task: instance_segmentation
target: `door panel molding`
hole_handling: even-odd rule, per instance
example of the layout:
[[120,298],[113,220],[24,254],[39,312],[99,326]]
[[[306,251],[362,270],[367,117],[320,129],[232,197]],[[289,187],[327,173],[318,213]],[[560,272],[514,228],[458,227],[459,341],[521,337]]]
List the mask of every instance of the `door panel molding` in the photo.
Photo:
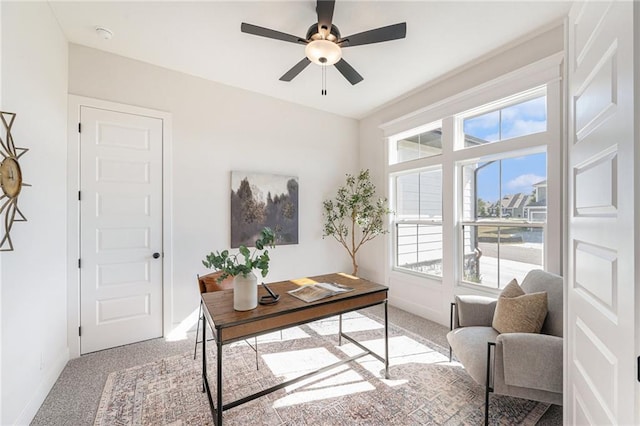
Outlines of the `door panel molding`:
[[618,256],[616,251],[611,249],[574,239],[574,290],[583,292],[583,297],[612,322],[617,324],[618,306],[617,296],[618,292],[618,273],[617,262]]
[[613,1],[608,3],[574,2],[567,21],[566,42],[567,99],[566,184],[567,192],[566,245],[569,249],[566,266],[565,327],[569,341],[565,343],[564,404],[565,424],[638,424],[638,407],[639,387],[630,373],[637,354],[639,326],[636,322],[639,296],[637,283],[640,273],[636,261],[640,241],[636,235],[640,231],[638,191],[640,182],[636,178],[639,174],[638,149],[635,145],[634,111],[639,105],[630,93],[637,94],[638,81],[634,81],[634,70],[639,66],[634,60],[634,17],[639,15],[637,2]]
[[[67,300],[68,318],[67,322],[69,358],[80,357],[80,339],[79,335],[80,319],[80,300],[79,281],[80,271],[78,264],[80,255],[79,246],[79,184],[79,144],[80,136],[78,124],[80,120],[80,107],[83,106],[111,111],[145,116],[162,120],[162,143],[163,147],[162,164],[163,173],[162,188],[163,199],[162,203],[163,261],[162,279],[163,283],[163,334],[165,335],[171,330],[172,322],[172,244],[171,224],[172,186],[172,157],[166,153],[172,153],[172,113],[69,94],[68,107],[68,140],[67,159],[68,181],[67,190],[68,222],[67,270],[68,282]],[[133,151],[146,148],[143,136],[135,146],[126,147]],[[109,126],[104,126],[105,144],[109,143]],[[139,208],[149,208],[142,204]],[[109,207],[103,203],[104,209]]]
[[[573,48],[576,53],[575,57],[576,59],[574,67],[579,67],[594,43],[596,35],[600,32],[604,20],[614,1],[608,2],[584,2],[580,3],[580,10],[577,14],[574,25],[575,38]],[[585,28],[586,31],[581,30]]]
[[[575,208],[574,217],[587,216],[594,216],[605,217],[617,215],[618,201],[617,203],[618,193],[617,168],[618,160],[617,144],[610,148],[597,154],[589,159],[573,167],[573,182],[574,204]],[[602,186],[601,190],[597,191],[591,190],[596,185]]]

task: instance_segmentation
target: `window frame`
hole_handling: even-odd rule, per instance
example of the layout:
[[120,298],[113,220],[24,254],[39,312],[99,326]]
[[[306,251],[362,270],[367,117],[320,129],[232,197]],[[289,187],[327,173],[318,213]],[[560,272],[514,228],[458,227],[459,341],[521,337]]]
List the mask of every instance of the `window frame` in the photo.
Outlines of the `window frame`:
[[[464,147],[464,120],[477,117],[496,111],[500,111],[509,107],[524,103],[538,98],[544,96],[546,101],[547,123],[547,129],[543,131],[529,134],[521,136],[501,139],[483,145],[494,144],[499,144],[532,135],[535,135],[548,132],[548,106],[547,85],[545,84],[496,100],[454,115],[457,122],[457,133],[461,132],[463,138],[456,137],[456,142],[453,150],[458,151],[475,148],[476,147]],[[502,122],[498,124],[501,126]]]
[[[489,102],[454,115],[453,119],[455,123],[453,154],[455,158],[454,168],[458,184],[455,185],[456,201],[459,207],[455,220],[457,254],[455,258],[456,280],[456,286],[478,289],[478,287],[492,291],[499,291],[507,283],[501,283],[498,271],[498,282],[495,287],[479,284],[464,279],[464,226],[474,226],[483,225],[482,221],[472,221],[464,219],[463,204],[463,189],[461,185],[464,166],[479,162],[500,160],[544,152],[547,154],[546,171],[548,181],[549,175],[549,165],[548,154],[550,141],[549,110],[554,110],[550,104],[549,89],[548,84],[543,84],[500,99]],[[473,117],[498,110],[534,99],[544,95],[546,100],[547,122],[546,131],[506,139],[470,147],[464,147],[465,135],[463,125],[466,118]],[[523,221],[528,227],[543,228],[544,238],[541,269],[545,269],[547,264],[549,242],[547,228],[548,216],[543,223],[539,222],[529,224]],[[516,224],[501,220],[500,224],[513,226]],[[493,226],[497,222],[485,221],[485,225]]]
[[[409,169],[409,165],[411,165],[425,161],[430,163],[429,159],[435,159],[442,158],[442,153],[399,162],[397,160],[397,145],[399,141],[407,138],[438,129],[442,129],[442,120],[437,120],[429,123],[394,135],[388,138],[387,143],[387,165],[397,171],[396,173],[400,173]],[[411,170],[415,168],[415,166],[411,166]]]
[[[498,156],[504,151],[516,151],[505,146],[516,139],[512,139],[455,150],[458,135],[463,134],[461,121],[455,117],[470,114],[520,100],[514,94],[526,93],[546,86],[547,102],[547,131],[520,137],[518,148],[524,150],[546,145],[547,157],[547,202],[548,214],[545,231],[545,252],[543,262],[547,271],[562,275],[565,258],[563,258],[564,230],[563,211],[565,207],[562,197],[567,178],[563,163],[563,142],[565,137],[563,123],[565,116],[562,112],[563,94],[562,74],[564,55],[558,52],[495,78],[462,90],[453,87],[445,87],[449,94],[422,107],[381,122],[378,126],[384,137],[383,170],[386,179],[403,170],[441,164],[443,169],[443,278],[433,279],[425,275],[393,270],[395,255],[395,241],[391,234],[385,239],[385,251],[384,274],[388,282],[407,285],[409,289],[423,288],[432,295],[442,291],[453,294],[480,294],[494,296],[500,292],[482,286],[468,285],[461,282],[458,260],[461,244],[458,240],[462,234],[459,221],[463,214],[458,192],[458,163],[483,157]],[[443,150],[441,156],[418,159],[408,163],[390,164],[388,145],[395,136],[412,133],[429,123],[442,121],[442,138]],[[387,198],[393,201],[393,190],[390,180],[387,180]],[[390,231],[394,225],[394,216],[390,215],[388,224]],[[438,309],[433,305],[429,309]]]
[[[465,219],[462,209],[464,202],[464,191],[462,190],[463,174],[464,167],[475,163],[487,161],[496,161],[536,154],[545,153],[547,156],[547,145],[541,145],[524,149],[505,149],[499,154],[495,154],[490,157],[482,157],[458,161],[456,164],[456,172],[459,183],[457,188],[458,202],[461,208],[460,213],[457,219],[457,242],[459,249],[459,255],[456,260],[458,275],[458,285],[465,287],[480,287],[492,290],[501,290],[507,282],[501,282],[500,277],[500,258],[498,253],[498,282],[495,287],[493,286],[479,284],[465,279],[464,268],[464,226],[515,227],[541,228],[544,236],[543,242],[542,263],[539,268],[545,269],[546,264],[548,239],[547,236],[547,219],[543,222],[537,221],[537,222],[521,220],[522,221],[513,221],[505,220],[501,217],[495,220],[479,219],[473,220]],[[515,144],[519,138],[526,138],[528,135],[522,137],[507,139],[507,142],[514,141]],[[547,178],[549,168],[548,161],[546,161],[546,170]]]
[[[440,225],[442,234],[444,239],[443,224],[443,207],[442,186],[441,188],[441,201],[440,205],[441,213],[439,220],[433,219],[394,219],[392,228],[390,225],[392,237],[392,257],[391,268],[395,271],[421,277],[426,277],[437,280],[441,280],[443,276],[412,270],[398,265],[398,224],[419,225]],[[392,198],[390,200],[393,210],[397,212],[397,178],[403,176],[438,170],[440,170],[442,180],[443,170],[442,164],[440,162],[426,166],[388,174],[388,178],[390,182]],[[418,160],[432,159],[439,156],[431,156],[405,162],[401,164],[411,163]],[[444,259],[444,249],[443,251],[443,261]]]

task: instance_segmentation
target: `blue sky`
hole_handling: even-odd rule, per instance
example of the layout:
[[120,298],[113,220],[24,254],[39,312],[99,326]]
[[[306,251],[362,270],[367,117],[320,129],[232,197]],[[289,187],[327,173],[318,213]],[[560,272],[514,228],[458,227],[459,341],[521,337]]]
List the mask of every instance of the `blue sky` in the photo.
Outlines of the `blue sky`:
[[[535,99],[465,120],[464,125],[464,133],[491,142],[540,132],[546,130],[546,100],[544,96]],[[531,193],[533,189],[532,185],[546,179],[546,152],[502,160],[502,191],[500,195],[500,165],[498,161],[483,167],[478,173],[478,197],[491,202],[497,201],[501,196],[520,192],[525,193]]]

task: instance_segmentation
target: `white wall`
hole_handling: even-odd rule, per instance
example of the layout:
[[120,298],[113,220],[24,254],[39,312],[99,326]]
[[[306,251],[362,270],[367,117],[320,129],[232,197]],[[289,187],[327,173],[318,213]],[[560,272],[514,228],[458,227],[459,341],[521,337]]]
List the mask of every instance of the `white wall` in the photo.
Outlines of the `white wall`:
[[206,273],[200,261],[209,251],[230,247],[230,171],[235,170],[265,172],[298,176],[300,189],[299,210],[299,245],[280,246],[271,252],[272,260],[268,281],[336,271],[350,271],[348,257],[334,240],[322,239],[322,200],[331,196],[344,179],[345,173],[358,171],[358,126],[356,121],[311,109],[82,46],[72,44],[69,48],[69,93],[170,112],[173,126],[173,152],[167,152],[173,159],[172,182],[173,189],[172,228],[173,235],[172,321],[175,326],[197,310],[199,295],[195,279],[196,273]]
[[47,3],[2,2],[2,67],[1,74],[2,110],[18,113],[12,130],[16,146],[30,149],[22,158],[23,181],[34,185],[23,189],[18,204],[28,221],[15,223],[11,232],[15,251],[0,253],[1,270],[0,274],[2,346],[1,372],[2,406],[0,424],[28,424],[37,411],[68,359],[66,324],[67,313],[66,296],[66,117],[68,45],[55,20]]
[[[563,26],[558,23],[524,39],[515,41],[491,54],[469,64],[382,108],[360,121],[360,167],[369,169],[378,188],[387,190],[385,141],[381,125],[411,114],[451,97],[563,50]],[[386,282],[390,287],[390,303],[416,314],[444,324],[448,324],[449,305],[454,293],[454,282],[452,274],[446,274],[442,281],[411,277],[404,274],[390,274],[391,261],[389,254],[390,235],[377,239],[363,248],[360,257],[360,267],[363,275],[378,282]],[[444,252],[453,253],[453,242],[449,241],[445,243]],[[443,211],[446,223],[454,212]],[[450,256],[445,256],[445,263],[451,262]],[[442,265],[447,269],[453,270],[453,266]],[[444,197],[452,197],[452,194],[444,194]],[[443,205],[452,205],[449,201]]]

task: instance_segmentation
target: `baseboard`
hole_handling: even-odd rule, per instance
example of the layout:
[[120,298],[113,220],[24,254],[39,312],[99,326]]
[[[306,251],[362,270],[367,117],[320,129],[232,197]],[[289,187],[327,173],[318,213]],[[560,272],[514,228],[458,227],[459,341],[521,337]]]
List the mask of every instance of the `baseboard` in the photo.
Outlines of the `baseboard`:
[[448,314],[443,315],[442,313],[419,304],[401,298],[389,297],[389,304],[406,311],[442,325],[448,326],[449,324]]
[[15,425],[29,425],[33,419],[69,360],[69,349],[66,348],[58,354],[51,363],[49,368],[46,370],[42,376],[42,381],[39,383],[33,396],[16,420]]

